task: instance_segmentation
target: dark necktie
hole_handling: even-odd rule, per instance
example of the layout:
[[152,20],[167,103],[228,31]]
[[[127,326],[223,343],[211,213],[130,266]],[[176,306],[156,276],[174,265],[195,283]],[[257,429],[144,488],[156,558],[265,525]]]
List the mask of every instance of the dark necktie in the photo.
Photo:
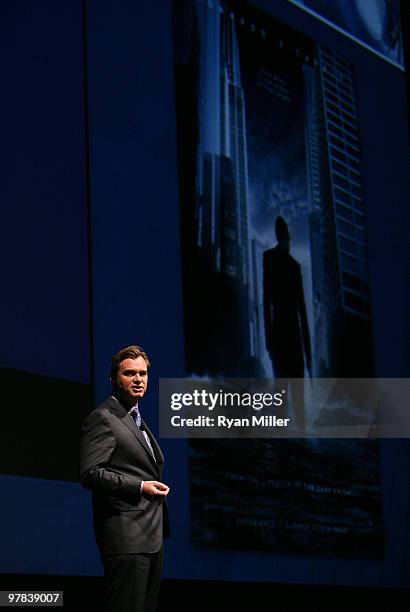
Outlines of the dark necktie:
[[134,408],[134,409],[131,413],[131,415],[133,418],[137,426],[137,427],[141,429],[142,419],[139,411],[138,408]]

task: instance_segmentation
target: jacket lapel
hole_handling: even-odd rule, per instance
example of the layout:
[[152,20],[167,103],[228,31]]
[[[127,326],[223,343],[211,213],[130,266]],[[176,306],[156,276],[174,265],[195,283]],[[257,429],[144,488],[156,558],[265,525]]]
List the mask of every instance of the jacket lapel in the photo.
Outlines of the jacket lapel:
[[[156,466],[155,460],[143,434],[141,430],[137,426],[134,420],[127,410],[114,396],[109,398],[111,411],[114,412],[121,422],[132,431],[148,455],[152,463]],[[144,422],[144,426],[151,442],[157,462],[163,463],[164,461],[162,453],[152,434]],[[161,461],[157,461],[160,457]]]
[[164,457],[160,448],[155,438],[150,430],[146,424],[144,420],[142,420],[143,425],[146,432],[150,440],[155,456],[158,466],[159,466],[163,465],[164,461]]

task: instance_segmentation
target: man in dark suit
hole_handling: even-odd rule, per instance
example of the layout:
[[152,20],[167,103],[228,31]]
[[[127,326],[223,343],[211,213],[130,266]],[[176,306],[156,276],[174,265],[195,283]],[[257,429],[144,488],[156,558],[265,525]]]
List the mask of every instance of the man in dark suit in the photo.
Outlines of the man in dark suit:
[[147,355],[139,346],[131,346],[119,351],[112,359],[111,378],[114,394],[108,398],[85,419],[82,429],[81,446],[80,479],[83,486],[92,490],[94,530],[105,572],[106,593],[105,610],[111,612],[152,612],[156,609],[163,559],[162,539],[167,527],[167,509],[165,500],[169,490],[168,486],[160,482],[164,461],[162,453],[154,437],[142,419],[139,410],[139,402],[147,391],[149,360]]
[[275,227],[278,244],[273,248],[264,252],[263,259],[263,297],[266,346],[271,359],[275,378],[284,380],[291,379],[291,392],[297,427],[304,430],[305,424],[303,380],[306,359],[306,368],[311,374],[311,351],[310,338],[304,296],[300,264],[289,254],[290,244],[290,237],[288,227],[283,217],[277,216]]

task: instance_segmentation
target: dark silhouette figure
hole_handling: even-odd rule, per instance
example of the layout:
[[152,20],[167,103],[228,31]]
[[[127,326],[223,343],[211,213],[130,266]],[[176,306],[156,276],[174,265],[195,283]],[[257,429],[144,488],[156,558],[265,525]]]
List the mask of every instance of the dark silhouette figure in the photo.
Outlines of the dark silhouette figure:
[[[275,247],[264,252],[263,258],[264,316],[266,346],[271,359],[275,378],[288,387],[287,379],[302,379],[304,375],[305,364],[311,376],[311,351],[310,338],[305,304],[300,264],[289,254],[290,238],[288,227],[282,216],[278,216],[275,225],[276,236],[278,243]],[[303,429],[305,425],[303,381],[292,380],[290,386],[297,427]]]

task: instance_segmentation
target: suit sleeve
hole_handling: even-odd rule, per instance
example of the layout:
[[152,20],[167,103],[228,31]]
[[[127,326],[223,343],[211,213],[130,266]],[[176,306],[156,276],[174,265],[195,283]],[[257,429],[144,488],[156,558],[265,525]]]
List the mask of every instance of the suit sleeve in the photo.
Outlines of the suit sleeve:
[[93,411],[85,420],[81,432],[80,475],[80,482],[85,488],[108,493],[122,493],[139,496],[141,489],[141,480],[137,478],[118,472],[110,468],[110,461],[116,446],[115,437],[107,419],[97,411]]
[[271,350],[271,292],[271,285],[268,268],[267,255],[265,252],[263,255],[263,308],[264,320],[265,342],[266,347],[268,351]]

